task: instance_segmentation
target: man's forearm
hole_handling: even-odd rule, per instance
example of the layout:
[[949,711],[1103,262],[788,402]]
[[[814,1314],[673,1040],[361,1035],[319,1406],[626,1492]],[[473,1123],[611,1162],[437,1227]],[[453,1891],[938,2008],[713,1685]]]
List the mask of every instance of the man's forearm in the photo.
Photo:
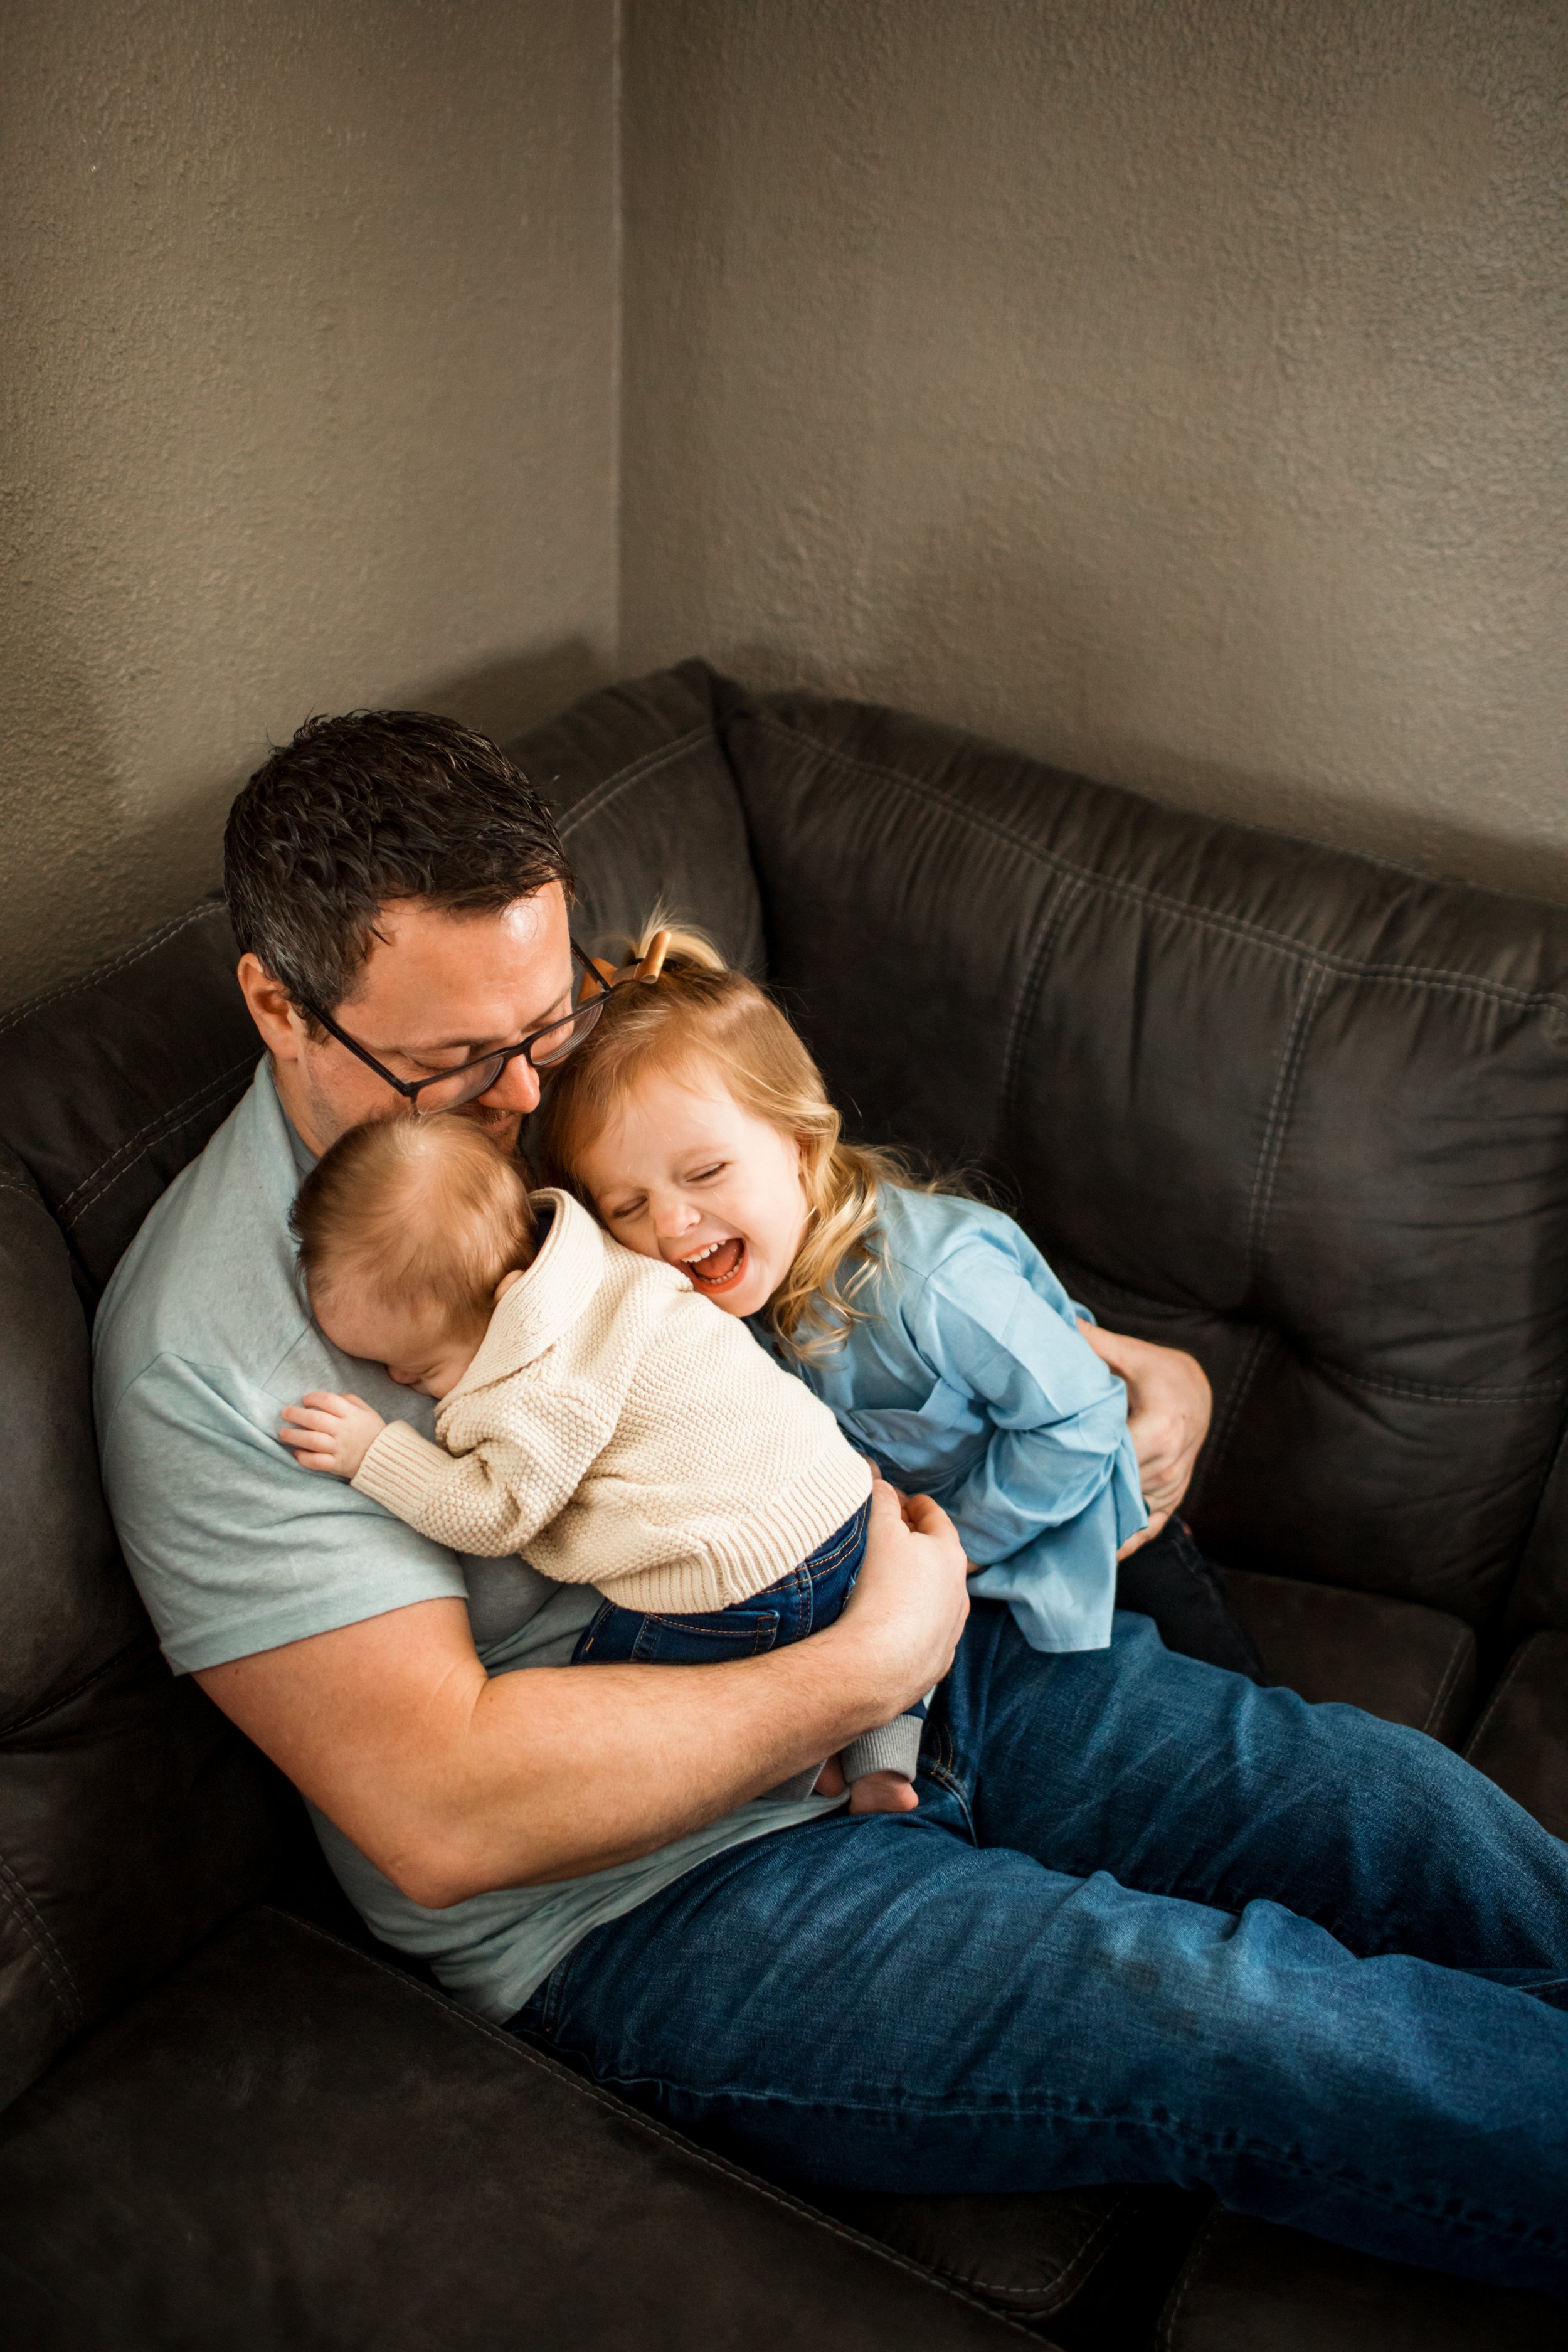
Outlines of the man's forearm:
[[574,1877],[658,1850],[824,1759],[896,1710],[868,1663],[835,1631],[763,1657],[700,1667],[617,1665],[539,1670],[492,1678],[478,1695],[460,1766],[428,1825],[432,1850],[443,1855],[439,1891],[428,1887],[416,1899],[447,1902],[500,1885],[539,1885]]
[[489,1678],[475,1654],[459,1602],[426,1602],[198,1674],[206,1693],[405,1895],[432,1908],[496,1887],[567,1880],[654,1851],[784,1780],[899,1710],[918,1691],[895,1645],[877,1642],[875,1626],[845,1620],[812,1640],[756,1658],[703,1667],[616,1665],[527,1669]]

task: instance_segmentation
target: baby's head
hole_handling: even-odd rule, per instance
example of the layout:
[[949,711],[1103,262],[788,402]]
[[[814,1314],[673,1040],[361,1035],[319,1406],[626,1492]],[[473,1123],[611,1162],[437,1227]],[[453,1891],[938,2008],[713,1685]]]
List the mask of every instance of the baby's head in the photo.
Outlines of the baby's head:
[[856,1313],[849,1302],[873,1269],[865,1237],[876,1218],[878,1181],[900,1173],[887,1156],[845,1145],[819,1070],[784,1014],[751,979],[731,969],[700,933],[676,930],[653,983],[616,987],[594,1031],[549,1081],[541,1115],[538,1151],[542,1180],[577,1193],[616,1237],[641,1254],[678,1265],[699,1290],[735,1317],[765,1311],[779,1338],[803,1354],[831,1342]]
[[535,1223],[522,1171],[474,1123],[457,1114],[372,1122],[350,1129],[324,1154],[300,1187],[290,1217],[311,1310],[326,1337],[347,1356],[384,1362],[395,1381],[432,1396],[443,1397],[460,1379],[479,1346],[503,1278],[531,1263],[535,1248]]

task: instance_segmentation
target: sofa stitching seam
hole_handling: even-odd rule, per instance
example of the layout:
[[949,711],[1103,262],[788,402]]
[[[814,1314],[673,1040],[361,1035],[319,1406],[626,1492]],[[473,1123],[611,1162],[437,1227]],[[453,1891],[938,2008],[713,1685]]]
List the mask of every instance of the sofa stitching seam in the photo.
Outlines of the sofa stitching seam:
[[68,2026],[79,2027],[86,2012],[68,1966],[49,1928],[19,1876],[4,1857],[0,1855],[0,1896],[33,1948]]
[[1217,2230],[1224,2217],[1222,2209],[1210,2215],[1194,2237],[1173,2297],[1162,2318],[1158,2352],[1173,2352],[1176,2328],[1183,2308],[1196,2280],[1200,2256]]
[[1413,965],[1383,965],[1334,950],[1313,947],[1215,909],[1205,908],[1143,885],[1108,876],[1035,842],[1003,821],[967,807],[932,785],[872,761],[855,759],[830,747],[809,743],[780,725],[758,719],[757,726],[790,747],[856,772],[870,775],[931,802],[977,830],[986,831],[1042,864],[1077,877],[1088,886],[1148,906],[1242,940],[1291,960],[1321,964],[1331,974],[1373,982],[1391,981],[1455,993],[1467,993],[1522,1008],[1548,1005],[1568,1012],[1568,993],[1556,989],[1532,991],[1447,970]]
[[1114,2235],[1127,2202],[1123,2196],[1105,2213],[1069,2261],[1065,2263],[1047,2287],[1030,2290],[1003,2282],[986,2280],[972,2275],[969,2282],[984,2292],[999,2295],[1011,2294],[1022,2302],[1026,2296],[1043,2316],[1054,2315],[1081,2283],[1088,2272],[1096,2266],[1096,2250],[1109,2235]]
[[[1028,2333],[941,2274],[777,2189],[764,2180],[718,2158],[628,2104],[613,2097],[594,2083],[567,2073],[564,2086],[662,2146],[689,2157],[693,2162],[901,2270],[1024,2335]],[[559,2079],[521,2040],[489,2021],[459,2009],[447,1995],[436,1993],[373,1955],[354,1951],[354,1957],[380,1971],[406,1996],[437,2008],[461,2025],[477,2031],[553,2080]],[[290,1925],[340,1949],[353,1950],[309,1921],[281,1914]]]
[[1018,989],[1007,1031],[998,1087],[998,1125],[1001,1136],[1006,1138],[1018,1113],[1017,1091],[1021,1084],[1022,1046],[1026,1027],[1037,1007],[1049,962],[1070,904],[1082,893],[1083,884],[1074,877],[1058,875],[1041,922],[1037,941]]
[[698,725],[672,743],[658,748],[602,781],[558,822],[557,832],[563,842],[583,824],[601,814],[623,791],[654,774],[711,735],[712,730]]
[[1401,1401],[1455,1406],[1559,1402],[1568,1387],[1568,1381],[1523,1382],[1514,1386],[1441,1384],[1405,1380],[1396,1375],[1363,1373],[1337,1363],[1333,1359],[1302,1351],[1302,1360],[1319,1370],[1349,1385]]
[[1213,1431],[1205,1462],[1200,1451],[1201,1471],[1194,1480],[1190,1500],[1195,1506],[1223,1465],[1263,1360],[1279,1345],[1279,1336],[1270,1325],[1259,1325],[1248,1355],[1226,1399],[1218,1425]]
[[1469,1646],[1463,1639],[1455,1643],[1448,1663],[1421,1728],[1427,1736],[1438,1737],[1434,1727],[1440,1720],[1446,1705],[1458,1680]]
[[0,1036],[79,988],[95,987],[147,957],[195,922],[219,910],[212,899],[204,899],[134,942],[117,956],[26,1001],[0,1021]]
[[1327,978],[1326,967],[1319,963],[1304,973],[1299,1000],[1294,1012],[1267,1119],[1249,1203],[1247,1244],[1247,1284],[1249,1294],[1256,1288],[1262,1272],[1264,1234],[1284,1150],[1312,1023]]
[[[68,1230],[123,1176],[187,1117],[232,1085],[237,1076],[254,1066],[254,1055],[249,1051],[217,1076],[142,1128],[81,1180],[54,1213],[63,1230]],[[89,1185],[96,1187],[68,1216],[66,1213]]]
[[1525,1653],[1531,1644],[1528,1637],[1518,1648],[1495,1688],[1462,1751],[1467,1760],[1470,1759],[1472,1752],[1488,1728],[1510,1686],[1522,1667]]

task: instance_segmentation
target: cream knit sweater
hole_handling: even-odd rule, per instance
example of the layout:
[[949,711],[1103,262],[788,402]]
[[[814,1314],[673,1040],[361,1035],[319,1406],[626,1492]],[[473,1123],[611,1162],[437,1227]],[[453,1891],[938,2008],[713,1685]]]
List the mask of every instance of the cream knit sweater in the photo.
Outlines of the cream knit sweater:
[[842,1438],[830,1410],[772,1360],[742,1324],[700,1296],[676,1268],[635,1254],[605,1234],[582,1205],[559,1191],[533,1195],[554,1213],[540,1254],[498,1305],[475,1359],[437,1411],[437,1445],[400,1422],[388,1424],[372,1444],[353,1484],[434,1540],[484,1557],[521,1551],[547,1577],[596,1587],[619,1606],[658,1612],[710,1612],[749,1599],[805,1559],[858,1509],[870,1490],[869,1466]]

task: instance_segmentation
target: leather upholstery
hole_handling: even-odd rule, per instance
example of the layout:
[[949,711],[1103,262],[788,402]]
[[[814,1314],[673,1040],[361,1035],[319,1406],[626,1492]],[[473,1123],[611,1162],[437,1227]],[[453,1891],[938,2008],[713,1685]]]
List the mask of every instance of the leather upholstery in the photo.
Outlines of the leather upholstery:
[[1453,1745],[1472,1717],[1477,1669],[1477,1641],[1472,1628],[1445,1612],[1372,1593],[1309,1584],[1301,1580],[1233,1570],[1224,1572],[1232,1603],[1262,1653],[1268,1680],[1288,1685],[1311,1702],[1346,1702],[1393,1722],[1405,1723]]
[[1500,2290],[1352,2252],[1288,2229],[1217,2211],[1203,2231],[1166,2307],[1157,2336],[1158,2352],[1560,2352],[1564,2332],[1563,2305],[1529,2292]]
[[[1568,1637],[1567,1469],[1558,1465],[1568,1339],[1560,1316],[1568,1200],[1555,1181],[1568,1090],[1562,994],[1568,914],[1417,883],[1387,869],[1166,811],[894,715],[788,696],[757,702],[695,664],[595,697],[513,748],[557,807],[582,886],[579,936],[637,927],[658,896],[779,981],[864,1130],[992,1170],[1083,1297],[1120,1326],[1193,1345],[1214,1374],[1222,1413],[1194,1517],[1280,1679],[1458,1738],[1476,1649],[1507,1607],[1528,1641],[1474,1739],[1476,1760],[1556,1826],[1568,1795],[1568,1733],[1557,1704]],[[103,2312],[103,2343],[445,2343],[436,2308],[467,2288],[445,2252],[443,2167],[480,2186],[499,2252],[478,2254],[470,2343],[513,2341],[520,2263],[551,2342],[825,2339],[879,2344],[862,2289],[923,2343],[970,2319],[924,2288],[914,2325],[894,2273],[793,2212],[783,2254],[779,2205],[714,2168],[552,2070],[549,2099],[515,2103],[526,2056],[417,1989],[256,1911],[298,1829],[269,1770],[191,1687],[161,1667],[103,1512],[88,1408],[84,1315],[148,1207],[244,1089],[256,1056],[221,910],[209,902],[0,1025],[0,1378],[8,1507],[0,1579],[0,2105],[50,2067],[0,2124],[0,2309],[26,2314],[30,2352],[88,2345],[83,2313]],[[1112,2342],[1175,2273],[1190,2210],[1153,2192],[1082,2190],[1059,2199],[864,2200],[861,2221],[913,2264],[962,2282],[1065,2345]],[[631,2252],[591,2263],[561,2214],[560,2179],[609,2197]],[[384,2261],[391,2285],[357,2337],[342,2316]],[[711,2190],[723,2250],[691,2219]],[[404,2147],[403,2095],[423,2119]]]
[[1467,1757],[1560,1838],[1568,1839],[1568,1633],[1541,1633],[1521,1643],[1500,1678],[1466,1748]]
[[[0,2105],[21,2090],[70,2037],[121,2004],[267,1880],[277,1863],[280,1783],[193,1685],[176,1685],[158,1656],[144,1613],[121,1563],[101,1496],[90,1413],[88,1336],[80,1298],[93,1296],[157,1191],[204,1138],[223,1098],[196,1049],[224,1024],[223,997],[206,1028],[187,1006],[195,1069],[175,1052],[170,1015],[153,1011],[144,975],[166,968],[175,992],[214,929],[210,908],[166,931],[153,950],[123,959],[0,1034],[0,1113],[13,1150],[0,1150],[0,1402],[6,1468],[6,1511],[0,1588]],[[69,1099],[55,1100],[49,1080],[63,1070]]]
[[0,1022],[0,1133],[28,1173],[66,1241],[75,1280],[89,1313],[116,1263],[158,1195],[207,1139],[245,1090],[259,1058],[259,1043],[236,982],[234,941],[221,904],[209,898],[78,979],[17,1009]]
[[1171,2280],[1211,2201],[1202,2193],[1111,2186],[1048,2194],[962,2196],[895,2196],[845,2193],[817,2200],[836,2215],[1032,2327],[1045,2329],[1062,2352],[1112,2352],[1124,2344],[1146,2344]]
[[1222,1562],[1414,1599],[1476,1624],[1500,1605],[1529,1535],[1568,1399],[1568,1191],[1560,1179],[1568,1107],[1568,911],[1423,880],[1387,866],[1154,805],[898,713],[787,694],[731,707],[724,729],[751,827],[774,977],[792,995],[835,1087],[869,1134],[996,1171],[1052,1263],[1107,1320],[1193,1348],[1215,1381],[1216,1422],[1189,1512],[1203,1547]]
[[617,2345],[885,2352],[982,2352],[1012,2337],[1005,2321],[684,2141],[403,1976],[271,1910],[248,1910],[134,2008],[81,2044],[0,2122],[0,2304],[29,2312],[26,2337],[0,2336],[27,2352],[321,2352],[355,2344],[384,2352],[511,2352],[519,2345],[594,2352]]
[[639,935],[658,902],[711,932],[730,961],[761,976],[765,961],[760,899],[733,774],[715,727],[713,691],[720,683],[703,663],[695,661],[602,691],[507,748],[552,807],[578,885],[575,936],[594,948]]

